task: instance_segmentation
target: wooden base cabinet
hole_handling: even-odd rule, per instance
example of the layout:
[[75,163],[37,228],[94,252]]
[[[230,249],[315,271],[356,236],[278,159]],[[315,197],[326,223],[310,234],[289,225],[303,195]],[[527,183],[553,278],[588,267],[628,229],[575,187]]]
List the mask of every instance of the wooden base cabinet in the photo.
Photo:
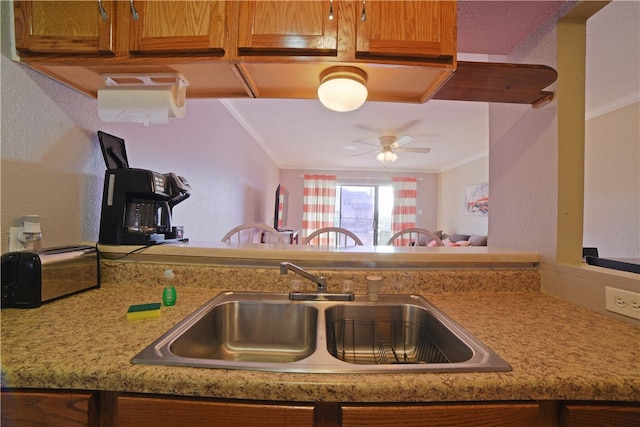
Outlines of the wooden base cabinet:
[[342,406],[341,427],[361,427],[375,425],[413,427],[445,426],[486,427],[512,426],[577,427],[623,427],[640,426],[640,402],[581,402],[540,401],[536,402],[486,402],[386,405],[346,404]]
[[312,404],[248,402],[247,403],[214,401],[203,399],[123,396],[117,398],[117,427],[167,427],[230,426],[295,427],[314,426],[313,417],[314,408]]
[[409,403],[370,403],[296,402],[231,400],[162,395],[135,394],[103,391],[37,390],[25,389],[15,390],[2,389],[0,426],[103,427],[197,427],[202,426],[329,427],[401,426],[405,427],[454,426],[476,427],[491,426],[529,426],[560,427],[589,426],[612,427],[640,426],[640,402],[600,402],[538,401]]
[[1,407],[0,426],[37,426],[64,427],[97,426],[97,401],[93,392],[54,391],[14,391],[8,392],[3,390],[1,394]]
[[359,427],[375,425],[412,427],[447,426],[517,426],[521,427],[528,426],[551,425],[555,424],[545,422],[545,414],[541,405],[535,402],[510,403],[479,403],[425,404],[390,406],[371,406],[367,405],[359,406],[346,405],[342,407],[342,427]]
[[561,409],[561,427],[594,426],[616,426],[620,427],[633,426],[640,426],[640,402],[619,404],[609,403],[581,402],[583,403],[568,403],[563,405]]

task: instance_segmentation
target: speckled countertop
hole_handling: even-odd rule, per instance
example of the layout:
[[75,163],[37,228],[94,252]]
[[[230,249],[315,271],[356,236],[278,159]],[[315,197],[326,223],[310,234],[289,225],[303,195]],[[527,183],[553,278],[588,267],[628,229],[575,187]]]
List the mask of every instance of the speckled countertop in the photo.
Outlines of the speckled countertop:
[[213,282],[207,287],[178,286],[178,304],[172,307],[163,307],[160,318],[127,322],[126,310],[132,304],[161,301],[162,285],[134,282],[106,283],[100,288],[49,303],[32,310],[3,309],[1,314],[2,364],[2,387],[13,387],[120,391],[246,399],[298,401],[391,402],[560,399],[640,401],[640,328],[587,310],[535,290],[438,292],[422,292],[428,299],[509,362],[514,371],[501,373],[343,374],[302,374],[134,365],[130,363],[132,357],[179,321],[224,289],[223,285]]

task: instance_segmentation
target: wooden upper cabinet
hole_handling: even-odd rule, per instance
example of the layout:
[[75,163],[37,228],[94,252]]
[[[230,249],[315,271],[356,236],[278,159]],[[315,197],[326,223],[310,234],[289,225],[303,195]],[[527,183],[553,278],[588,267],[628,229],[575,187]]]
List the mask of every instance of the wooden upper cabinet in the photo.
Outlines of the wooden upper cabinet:
[[448,63],[455,63],[457,43],[456,2],[448,0],[440,1],[404,1],[371,0],[364,2],[359,2],[356,36],[357,40],[356,56],[360,58],[378,57],[385,58],[419,58]]
[[[21,52],[45,53],[50,54],[110,54],[114,53],[113,27],[116,20],[115,11],[115,2],[106,0],[101,2],[95,1],[14,1],[14,14],[16,45],[16,49]],[[100,3],[103,9],[101,14]]]
[[233,23],[228,22],[227,8],[234,2],[193,0],[163,1],[116,1],[112,0],[72,1],[16,1],[14,6],[15,20],[16,48],[20,53],[75,55],[109,55],[133,53],[183,54],[203,52],[213,56],[223,56],[227,49],[228,41],[233,35]]
[[[337,34],[339,13],[336,6],[330,0],[298,1],[274,1],[253,0],[239,2],[239,22],[238,51],[240,56],[249,55],[261,55],[274,54],[285,56],[321,55],[326,56],[335,55],[337,51]],[[330,13],[333,9],[333,19],[330,19]]]
[[21,60],[60,81],[93,96],[104,83],[103,74],[124,73],[180,72],[189,80],[188,97],[227,97],[316,98],[320,75],[330,66],[339,65],[357,66],[366,72],[370,100],[396,102],[427,102],[456,70],[456,2],[452,0],[229,0],[142,0],[30,1],[14,0],[16,47]]
[[183,53],[204,52],[218,56],[222,56],[226,51],[228,32],[234,25],[227,20],[227,8],[232,3],[224,1],[181,0],[177,1],[134,1],[133,6],[138,17],[134,19],[134,9],[131,10],[131,18],[130,51],[136,53]]

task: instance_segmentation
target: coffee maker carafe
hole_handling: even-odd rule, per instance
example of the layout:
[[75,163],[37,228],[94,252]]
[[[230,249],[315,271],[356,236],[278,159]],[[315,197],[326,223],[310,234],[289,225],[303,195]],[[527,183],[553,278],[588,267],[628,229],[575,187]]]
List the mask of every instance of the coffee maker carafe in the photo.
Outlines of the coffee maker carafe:
[[149,245],[183,238],[182,227],[173,226],[171,220],[173,207],[190,196],[190,186],[184,178],[172,173],[161,174],[150,170],[129,168],[124,145],[124,140],[102,132],[98,134],[107,167],[104,184],[100,227],[99,244],[116,244]]
[[155,232],[167,233],[171,231],[171,214],[168,202],[155,202],[151,200],[141,199],[133,199],[125,206],[125,231],[132,233],[157,233]]

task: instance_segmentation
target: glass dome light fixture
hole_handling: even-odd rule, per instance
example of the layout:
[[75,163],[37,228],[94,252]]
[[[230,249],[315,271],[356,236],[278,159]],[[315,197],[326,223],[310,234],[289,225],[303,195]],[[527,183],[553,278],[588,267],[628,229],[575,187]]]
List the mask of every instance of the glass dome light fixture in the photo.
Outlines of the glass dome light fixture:
[[366,85],[367,79],[367,74],[359,68],[347,66],[336,66],[327,69],[322,72],[320,76],[320,84],[318,88],[318,96],[322,104],[328,109],[339,112],[345,112],[352,111],[363,105],[367,98],[368,92]]
[[398,155],[389,148],[385,148],[384,150],[379,152],[376,157],[377,160],[384,163],[385,162],[393,162],[397,160],[398,159]]

